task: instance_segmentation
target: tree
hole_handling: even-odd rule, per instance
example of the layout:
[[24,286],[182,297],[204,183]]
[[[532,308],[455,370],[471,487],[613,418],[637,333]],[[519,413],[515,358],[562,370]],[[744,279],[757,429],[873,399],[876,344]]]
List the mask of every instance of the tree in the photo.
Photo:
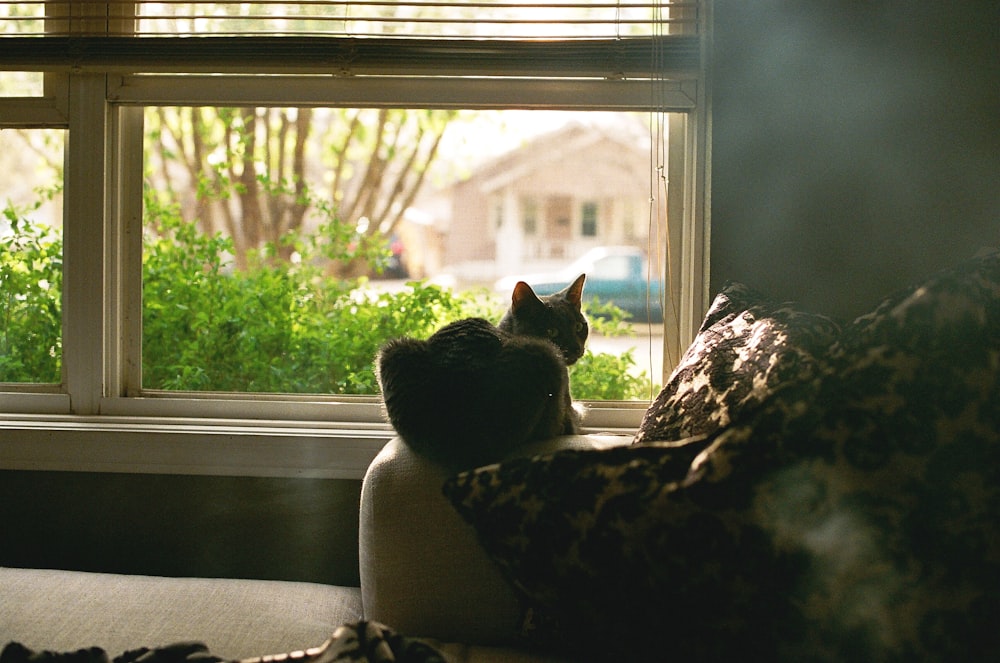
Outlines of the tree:
[[391,235],[414,200],[437,153],[443,134],[456,112],[436,110],[275,108],[271,107],[213,108],[155,107],[147,111],[147,186],[162,193],[164,204],[179,203],[183,218],[196,219],[204,234],[221,232],[232,238],[237,268],[246,269],[249,254],[269,244],[280,247],[277,256],[287,260],[292,251],[284,239],[313,229],[306,228],[309,209],[319,203],[329,207],[342,224],[355,228],[359,237],[370,240]]

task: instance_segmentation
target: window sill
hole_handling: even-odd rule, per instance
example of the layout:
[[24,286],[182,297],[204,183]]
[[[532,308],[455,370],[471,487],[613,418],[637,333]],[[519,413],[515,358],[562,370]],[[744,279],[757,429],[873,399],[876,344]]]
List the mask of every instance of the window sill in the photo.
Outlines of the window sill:
[[[162,417],[7,414],[0,423],[0,470],[61,471],[336,479],[360,480],[381,448],[396,434],[384,423]],[[643,403],[590,403],[583,432],[632,435],[646,407]]]
[[338,426],[312,422],[284,422],[155,418],[12,415],[0,423],[0,469],[26,470],[310,478],[361,479],[372,459],[394,434],[389,426],[381,424]]

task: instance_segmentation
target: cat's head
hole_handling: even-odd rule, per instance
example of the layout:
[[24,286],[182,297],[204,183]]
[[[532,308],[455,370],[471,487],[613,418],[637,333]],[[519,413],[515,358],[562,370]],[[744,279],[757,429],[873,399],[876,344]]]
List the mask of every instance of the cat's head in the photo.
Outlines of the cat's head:
[[514,287],[510,308],[498,327],[514,334],[548,339],[560,349],[567,365],[575,363],[584,353],[585,345],[589,332],[589,326],[581,310],[582,295],[586,274],[581,274],[575,281],[564,289],[550,295],[538,296],[526,282],[518,282]]

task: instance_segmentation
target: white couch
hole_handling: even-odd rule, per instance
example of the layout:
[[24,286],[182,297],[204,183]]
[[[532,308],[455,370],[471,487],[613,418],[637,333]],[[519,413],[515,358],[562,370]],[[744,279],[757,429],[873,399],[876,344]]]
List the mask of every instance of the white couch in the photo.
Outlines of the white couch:
[[[405,635],[427,638],[452,661],[539,661],[545,658],[517,648],[518,607],[514,594],[476,540],[473,530],[462,521],[440,492],[447,472],[413,453],[396,438],[381,451],[368,470],[362,487],[359,545],[361,587],[344,587],[298,582],[114,575],[71,571],[0,568],[0,647],[13,640],[35,650],[69,651],[96,646],[113,655],[140,647],[156,647],[180,641],[201,641],[213,654],[228,659],[241,659],[305,649],[323,643],[339,625],[365,619],[380,622]],[[522,449],[518,455],[531,455],[563,448],[601,447],[630,442],[631,437],[583,435],[559,437]]]

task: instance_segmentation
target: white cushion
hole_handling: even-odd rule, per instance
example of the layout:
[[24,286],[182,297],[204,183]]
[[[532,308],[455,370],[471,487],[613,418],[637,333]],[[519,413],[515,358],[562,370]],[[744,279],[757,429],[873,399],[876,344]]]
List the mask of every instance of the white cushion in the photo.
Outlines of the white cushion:
[[224,659],[237,659],[289,652],[321,645],[340,624],[360,620],[360,589],[301,582],[156,577],[49,570],[0,568],[0,646],[14,640],[34,650],[72,651],[93,646],[101,647],[112,657],[138,647],[155,647],[182,641],[205,642],[211,653]]
[[[365,618],[388,624],[400,633],[446,641],[485,645],[511,644],[516,641],[520,612],[515,594],[478,542],[472,528],[464,522],[442,494],[442,485],[450,474],[444,468],[416,454],[397,437],[384,446],[367,471],[362,488],[359,541],[360,575]],[[563,436],[523,447],[516,455],[525,456],[547,453],[562,449],[603,447],[631,442],[631,437],[600,435]]]

